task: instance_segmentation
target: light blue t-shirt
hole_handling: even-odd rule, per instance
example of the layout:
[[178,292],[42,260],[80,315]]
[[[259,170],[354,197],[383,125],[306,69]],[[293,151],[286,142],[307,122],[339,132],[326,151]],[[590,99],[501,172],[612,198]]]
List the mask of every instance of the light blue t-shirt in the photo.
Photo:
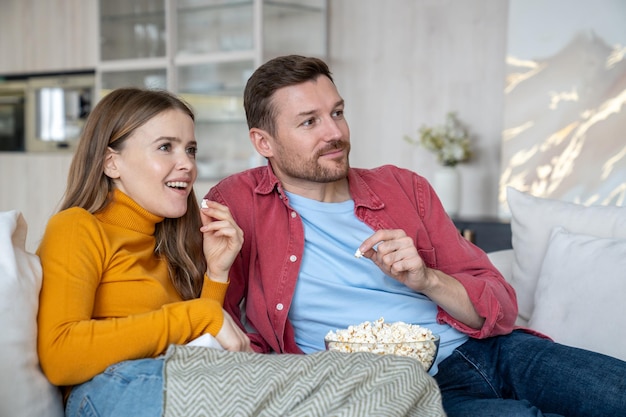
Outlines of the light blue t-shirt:
[[437,370],[437,364],[450,355],[455,348],[467,340],[467,336],[448,325],[436,323],[437,307],[428,297],[416,292],[394,279],[386,275],[368,258],[355,258],[354,253],[364,240],[373,234],[373,230],[354,215],[354,202],[326,203],[287,193],[291,205],[302,218],[305,234],[305,247],[299,276],[288,318],[294,327],[296,343],[306,354],[325,349],[324,338],[327,333],[366,321],[374,321],[384,316],[385,322],[401,321],[418,324],[440,335],[440,348],[437,360],[430,372],[433,376]]

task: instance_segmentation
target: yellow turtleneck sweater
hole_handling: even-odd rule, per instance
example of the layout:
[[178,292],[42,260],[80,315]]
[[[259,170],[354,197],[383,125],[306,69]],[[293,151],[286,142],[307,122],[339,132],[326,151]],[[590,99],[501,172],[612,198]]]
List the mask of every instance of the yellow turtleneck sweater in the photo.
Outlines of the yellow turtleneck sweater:
[[169,279],[166,261],[155,257],[155,225],[164,219],[146,211],[120,191],[115,190],[113,202],[102,212],[94,215],[81,208],[71,208],[56,214],[50,219],[38,251],[43,269],[43,277],[38,318],[38,351],[42,369],[53,384],[63,386],[79,384],[102,372],[110,365],[124,360],[155,357],[163,353],[170,344],[183,344],[205,333],[216,335],[223,324],[222,304],[228,284],[211,281],[205,276],[201,298],[183,302]]

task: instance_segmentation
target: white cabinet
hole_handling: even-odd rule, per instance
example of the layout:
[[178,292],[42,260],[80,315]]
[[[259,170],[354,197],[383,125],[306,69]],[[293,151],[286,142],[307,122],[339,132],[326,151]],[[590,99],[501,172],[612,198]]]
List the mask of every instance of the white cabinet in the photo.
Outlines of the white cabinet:
[[100,47],[96,86],[101,96],[116,88],[131,85],[152,88],[165,88],[179,94],[191,104],[196,114],[196,133],[199,145],[198,163],[200,179],[216,179],[261,163],[249,142],[242,99],[244,86],[251,73],[262,63],[275,56],[292,53],[327,58],[327,0],[100,0],[99,5]]
[[97,31],[96,27],[97,13],[97,0],[0,0],[0,74],[6,75],[11,74],[62,72],[81,70],[93,70],[97,61]]

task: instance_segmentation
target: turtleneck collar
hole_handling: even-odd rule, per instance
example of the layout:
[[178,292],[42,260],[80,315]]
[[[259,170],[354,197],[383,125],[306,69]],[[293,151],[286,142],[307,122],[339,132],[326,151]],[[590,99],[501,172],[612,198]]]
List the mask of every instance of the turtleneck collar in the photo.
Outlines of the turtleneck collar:
[[164,220],[164,218],[153,214],[149,212],[139,205],[127,195],[118,189],[114,189],[111,194],[111,201],[103,210],[95,215],[104,222],[148,235],[154,235],[156,224]]

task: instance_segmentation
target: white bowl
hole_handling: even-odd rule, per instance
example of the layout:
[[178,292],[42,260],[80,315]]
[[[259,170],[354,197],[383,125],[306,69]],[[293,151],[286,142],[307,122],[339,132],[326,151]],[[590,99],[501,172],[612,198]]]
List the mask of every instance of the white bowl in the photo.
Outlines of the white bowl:
[[400,342],[395,343],[377,342],[348,342],[325,339],[326,350],[343,352],[347,353],[362,352],[367,352],[381,354],[392,354],[400,356],[412,357],[420,361],[426,371],[430,370],[438,352],[440,341],[439,335],[433,335],[431,340]]

